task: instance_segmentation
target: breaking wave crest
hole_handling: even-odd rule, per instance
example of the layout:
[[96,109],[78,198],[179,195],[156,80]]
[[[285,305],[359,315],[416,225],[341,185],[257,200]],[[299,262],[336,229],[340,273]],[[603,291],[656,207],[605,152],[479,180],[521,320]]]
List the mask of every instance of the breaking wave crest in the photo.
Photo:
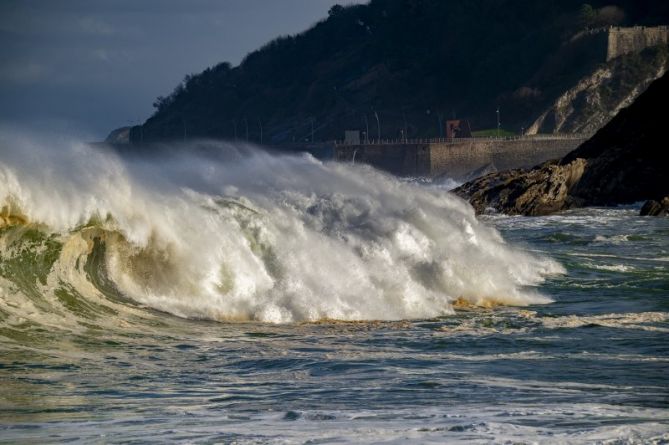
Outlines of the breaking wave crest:
[[75,327],[93,323],[120,324],[153,316],[149,308],[183,317],[216,320],[253,320],[278,323],[328,319],[351,320],[387,320],[429,318],[450,314],[456,300],[475,305],[524,305],[551,302],[532,288],[548,275],[563,272],[560,265],[507,245],[497,231],[477,221],[469,205],[447,192],[402,182],[366,167],[320,162],[309,156],[274,155],[248,147],[202,141],[181,147],[163,147],[148,156],[121,155],[79,143],[39,144],[21,137],[2,135],[0,168],[0,318],[10,324],[31,322]]

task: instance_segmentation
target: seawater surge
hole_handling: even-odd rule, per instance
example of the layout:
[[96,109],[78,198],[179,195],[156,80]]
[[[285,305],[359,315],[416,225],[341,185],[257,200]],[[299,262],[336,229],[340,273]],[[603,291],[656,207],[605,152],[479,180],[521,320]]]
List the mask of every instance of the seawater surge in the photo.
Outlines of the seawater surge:
[[0,139],[0,317],[5,327],[25,323],[81,329],[89,325],[116,326],[157,317],[155,310],[186,318],[280,323],[325,320],[392,320],[430,318],[451,314],[456,303],[477,306],[538,304],[552,301],[534,289],[548,275],[564,272],[556,262],[508,245],[496,230],[478,221],[469,205],[449,193],[397,180],[367,167],[321,162],[309,156],[274,155],[247,146],[206,142],[158,148],[145,155],[124,155],[76,142],[41,142],[6,132]]

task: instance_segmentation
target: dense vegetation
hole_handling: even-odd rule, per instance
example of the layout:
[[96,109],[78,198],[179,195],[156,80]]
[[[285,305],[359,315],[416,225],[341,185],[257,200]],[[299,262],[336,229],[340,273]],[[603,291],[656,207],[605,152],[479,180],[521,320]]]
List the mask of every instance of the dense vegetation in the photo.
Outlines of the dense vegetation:
[[155,140],[206,136],[245,139],[273,144],[342,138],[344,128],[368,131],[370,138],[392,138],[404,133],[411,137],[441,136],[443,120],[455,116],[469,119],[475,128],[496,128],[496,107],[501,106],[503,128],[515,130],[529,123],[534,112],[547,104],[594,64],[602,62],[591,45],[567,44],[574,35],[584,29],[611,24],[656,24],[669,22],[669,2],[645,0],[592,0],[588,6],[581,0],[372,0],[369,4],[331,8],[328,17],[302,34],[282,37],[249,54],[237,68],[224,62],[197,75],[189,75],[169,96],[157,98],[155,113],[143,126],[132,130],[132,139]]

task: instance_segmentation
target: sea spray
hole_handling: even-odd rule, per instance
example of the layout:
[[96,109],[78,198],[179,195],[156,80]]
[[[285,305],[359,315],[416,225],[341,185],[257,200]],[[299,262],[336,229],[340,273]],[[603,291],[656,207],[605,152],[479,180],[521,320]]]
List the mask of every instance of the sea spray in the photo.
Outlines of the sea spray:
[[[307,155],[276,155],[243,145],[203,142],[157,148],[145,155],[124,155],[78,143],[42,144],[13,135],[3,134],[0,161],[0,200],[6,209],[2,231],[2,293],[11,296],[0,301],[2,313],[22,319],[54,318],[54,312],[76,323],[83,313],[88,318],[108,318],[111,313],[141,312],[144,306],[184,317],[218,320],[254,320],[277,323],[328,319],[351,320],[386,320],[430,318],[451,314],[455,300],[475,305],[524,305],[551,302],[532,288],[548,275],[563,272],[559,264],[507,245],[498,232],[478,221],[467,203],[445,191],[403,182],[365,166],[321,162]],[[52,251],[46,277],[27,277],[17,284],[5,265],[29,251]],[[42,303],[28,296],[24,284],[32,279],[43,296]],[[16,229],[39,233],[39,239],[31,244]]]

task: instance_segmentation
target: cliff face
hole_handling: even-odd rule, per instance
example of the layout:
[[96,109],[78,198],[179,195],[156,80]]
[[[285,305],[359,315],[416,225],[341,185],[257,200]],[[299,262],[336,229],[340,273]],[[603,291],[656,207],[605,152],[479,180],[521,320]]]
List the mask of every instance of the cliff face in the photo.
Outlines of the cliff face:
[[669,100],[669,74],[665,74],[662,78],[652,83],[646,91],[629,107],[624,109],[592,138],[560,160],[547,162],[530,170],[518,170],[488,175],[459,187],[455,192],[470,201],[479,214],[490,209],[509,214],[543,215],[575,207],[598,205],[610,206],[648,200],[660,201],[669,194],[669,182],[666,169],[669,164],[669,152],[664,141],[666,134],[666,114],[662,111]]
[[571,133],[592,134],[607,123],[623,108],[630,105],[648,86],[651,82],[660,77],[667,71],[669,58],[666,45],[647,49],[638,54],[628,54],[608,62],[585,76],[572,87],[558,97],[552,105],[538,117],[528,129],[526,134],[551,133]]

